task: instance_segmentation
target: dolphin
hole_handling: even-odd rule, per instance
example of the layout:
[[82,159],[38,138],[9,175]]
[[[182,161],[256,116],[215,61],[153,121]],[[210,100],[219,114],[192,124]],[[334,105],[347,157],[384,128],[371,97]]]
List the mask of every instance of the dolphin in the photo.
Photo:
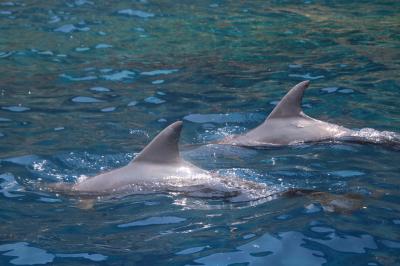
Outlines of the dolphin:
[[178,145],[183,122],[179,121],[168,126],[161,132],[128,164],[120,168],[91,177],[84,177],[74,184],[64,183],[54,183],[47,186],[51,191],[72,195],[76,195],[86,197],[111,196],[116,195],[137,194],[164,193],[175,192],[190,196],[205,198],[229,198],[231,202],[237,202],[250,201],[271,196],[278,192],[276,190],[268,188],[265,183],[259,183],[233,176],[231,177],[224,177],[198,167],[183,159],[180,155]]
[[294,86],[280,101],[262,124],[246,133],[239,135],[229,136],[216,143],[219,144],[226,144],[249,147],[281,146],[312,142],[337,141],[363,142],[381,144],[400,144],[400,135],[393,132],[383,131],[382,132],[369,128],[358,130],[354,130],[338,125],[322,121],[311,117],[305,114],[301,108],[301,104],[305,89],[309,86],[310,81],[303,81]]
[[215,173],[202,169],[183,159],[180,154],[178,145],[183,122],[179,121],[170,125],[163,130],[127,165],[92,177],[84,177],[74,184],[60,182],[46,185],[48,190],[72,196],[78,196],[80,200],[78,207],[84,209],[93,208],[94,200],[99,197],[118,197],[135,194],[176,193],[191,197],[203,198],[222,199],[232,202],[252,202],[261,203],[281,197],[304,197],[328,206],[330,211],[335,211],[339,202],[340,208],[349,208],[356,204],[349,202],[346,196],[341,196],[340,201],[336,200],[339,196],[309,189],[293,188],[282,189],[281,187],[275,188],[262,183],[244,179],[236,176],[221,176]]

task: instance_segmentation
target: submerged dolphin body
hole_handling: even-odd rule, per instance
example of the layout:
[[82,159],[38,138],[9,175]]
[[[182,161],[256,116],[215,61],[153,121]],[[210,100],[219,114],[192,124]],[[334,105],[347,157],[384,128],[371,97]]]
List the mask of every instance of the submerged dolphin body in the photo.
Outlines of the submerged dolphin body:
[[50,186],[51,190],[67,194],[85,196],[89,197],[94,196],[104,196],[113,195],[159,193],[177,192],[185,195],[206,198],[229,198],[232,202],[243,201],[249,201],[268,197],[278,192],[269,188],[264,184],[242,179],[237,177],[223,177],[200,168],[186,161],[180,156],[178,146],[179,138],[183,123],[179,121],[172,124],[166,128],[160,133],[127,165],[117,169],[91,177],[86,178],[72,185],[65,183],[57,183]]
[[226,144],[251,147],[276,146],[296,144],[310,142],[316,142],[336,140],[342,141],[361,142],[385,144],[400,144],[400,136],[393,132],[385,131],[381,132],[373,129],[368,128],[360,130],[353,130],[334,124],[318,120],[308,116],[302,111],[301,104],[305,89],[309,86],[309,81],[303,81],[292,88],[281,100],[262,124],[246,133],[241,135],[230,136],[218,142],[220,144]]

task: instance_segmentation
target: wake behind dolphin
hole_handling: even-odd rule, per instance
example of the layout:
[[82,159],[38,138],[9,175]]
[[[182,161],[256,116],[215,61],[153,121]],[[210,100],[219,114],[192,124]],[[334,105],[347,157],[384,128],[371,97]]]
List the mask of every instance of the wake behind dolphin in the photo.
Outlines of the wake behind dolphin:
[[183,123],[179,121],[172,124],[166,128],[160,133],[127,165],[117,169],[91,177],[83,178],[74,184],[62,183],[56,183],[48,186],[51,190],[67,194],[90,197],[101,196],[134,194],[165,193],[173,192],[195,197],[206,198],[223,198],[228,199],[232,202],[239,202],[250,201],[270,197],[280,192],[276,189],[272,189],[265,184],[251,181],[236,177],[223,177],[200,168],[184,160],[180,155],[178,145],[180,135]]
[[318,120],[308,116],[304,113],[301,107],[301,103],[305,89],[309,86],[309,81],[303,81],[292,88],[281,100],[262,124],[246,133],[241,135],[230,136],[218,142],[220,144],[226,144],[251,147],[290,145],[311,142],[334,141],[344,141],[368,143],[394,145],[400,147],[400,135],[393,132],[385,131],[378,131],[373,129],[367,128],[359,130],[353,130],[334,124]]

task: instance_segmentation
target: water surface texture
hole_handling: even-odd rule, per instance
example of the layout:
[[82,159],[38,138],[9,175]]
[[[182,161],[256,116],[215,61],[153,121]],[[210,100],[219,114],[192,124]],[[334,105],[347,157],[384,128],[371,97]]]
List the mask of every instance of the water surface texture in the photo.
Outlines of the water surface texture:
[[[216,145],[197,145],[220,139],[230,134],[244,132],[258,125],[290,87],[303,80],[312,81],[303,101],[304,111],[310,116],[355,129],[370,128],[400,132],[400,26],[398,1],[161,1],[154,0],[120,1],[77,0],[59,1],[0,1],[0,265],[386,265],[400,265],[400,158],[398,150],[380,146],[343,143],[329,143],[267,149],[253,149]],[[132,196],[110,199],[99,198],[91,209],[78,199],[39,190],[35,185],[40,182],[76,182],[81,175],[94,175],[126,164],[162,129],[176,120],[184,120],[181,144],[183,157],[200,167],[226,175],[234,175],[281,189],[306,188],[332,193],[318,199],[308,197],[286,198],[246,203],[232,203],[219,199],[208,200],[173,194]],[[335,209],[327,204],[333,200],[344,208]]]

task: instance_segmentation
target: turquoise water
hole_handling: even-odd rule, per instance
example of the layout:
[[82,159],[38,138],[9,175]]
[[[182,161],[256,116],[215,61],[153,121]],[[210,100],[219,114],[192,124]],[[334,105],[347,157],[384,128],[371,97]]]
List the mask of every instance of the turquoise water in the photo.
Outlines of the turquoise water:
[[[0,265],[348,265],[400,265],[400,158],[397,150],[386,147],[345,143],[330,143],[268,149],[251,149],[218,145],[202,145],[230,134],[244,132],[258,125],[290,87],[303,80],[312,80],[303,102],[304,111],[311,116],[351,128],[370,128],[399,132],[400,66],[400,5],[395,1],[219,1],[98,1],[2,1],[0,8]],[[308,197],[280,198],[266,202],[230,203],[221,199],[209,200],[171,194],[131,196],[115,199],[99,199],[91,209],[84,209],[78,199],[32,189],[37,182],[75,181],[82,175],[94,175],[126,164],[162,129],[176,120],[184,120],[181,142],[182,155],[189,161],[203,168],[227,175],[234,175],[280,188],[309,188],[342,196],[350,193],[358,195],[354,210],[330,211],[322,202]]]

